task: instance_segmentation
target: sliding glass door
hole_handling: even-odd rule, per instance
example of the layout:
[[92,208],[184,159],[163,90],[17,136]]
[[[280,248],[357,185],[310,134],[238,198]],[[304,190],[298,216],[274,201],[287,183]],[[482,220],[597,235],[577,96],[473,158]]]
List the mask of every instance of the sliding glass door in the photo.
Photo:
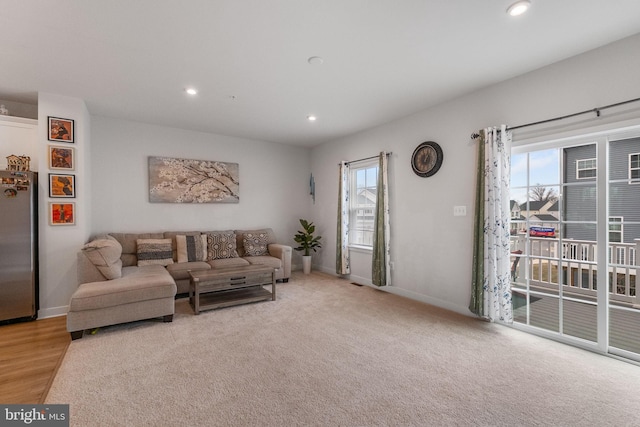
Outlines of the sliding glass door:
[[640,246],[640,137],[622,139],[608,134],[591,137],[518,147],[512,151],[511,192],[511,238],[513,306],[516,326],[596,350],[614,352],[630,358],[640,359],[640,301],[636,301],[636,278],[639,271],[637,254]]
[[640,270],[640,137],[613,140],[609,143],[608,180],[609,199],[608,236],[609,241],[607,257],[608,263],[609,305],[609,337],[610,351],[628,357],[640,355],[640,301],[636,292],[637,277]]

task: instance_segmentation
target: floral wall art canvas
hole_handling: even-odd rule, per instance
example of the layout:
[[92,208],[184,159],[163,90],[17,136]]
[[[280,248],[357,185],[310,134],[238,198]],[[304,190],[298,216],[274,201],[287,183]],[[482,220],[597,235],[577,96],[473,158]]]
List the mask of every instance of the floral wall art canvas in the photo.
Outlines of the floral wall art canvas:
[[202,160],[183,159],[166,157],[149,157],[149,200],[153,203],[239,203],[239,165],[236,163]]

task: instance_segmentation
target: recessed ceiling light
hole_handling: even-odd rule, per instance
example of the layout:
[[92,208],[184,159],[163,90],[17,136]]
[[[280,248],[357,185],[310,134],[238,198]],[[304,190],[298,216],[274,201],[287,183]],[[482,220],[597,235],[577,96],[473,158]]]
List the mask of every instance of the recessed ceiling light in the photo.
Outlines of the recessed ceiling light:
[[307,117],[308,121],[316,121],[317,119],[318,118],[314,115],[310,115],[308,116]]
[[324,61],[322,57],[317,56],[313,56],[309,58],[308,59],[308,63],[311,65],[319,65],[323,64]]
[[513,4],[507,9],[507,13],[511,16],[518,16],[526,12],[529,8],[531,6],[531,2],[528,0],[522,0]]
[[193,88],[189,87],[191,88],[186,88],[185,90],[187,94],[192,95],[192,96],[197,94],[199,92],[194,88]]

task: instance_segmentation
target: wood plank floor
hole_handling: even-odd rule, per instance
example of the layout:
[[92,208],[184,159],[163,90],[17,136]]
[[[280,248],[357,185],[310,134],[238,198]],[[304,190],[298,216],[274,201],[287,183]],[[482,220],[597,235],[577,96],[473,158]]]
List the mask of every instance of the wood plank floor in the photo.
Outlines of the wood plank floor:
[[66,329],[66,316],[50,318],[27,322],[0,326],[0,404],[36,404],[43,403],[50,386],[60,365],[70,342],[70,337]]

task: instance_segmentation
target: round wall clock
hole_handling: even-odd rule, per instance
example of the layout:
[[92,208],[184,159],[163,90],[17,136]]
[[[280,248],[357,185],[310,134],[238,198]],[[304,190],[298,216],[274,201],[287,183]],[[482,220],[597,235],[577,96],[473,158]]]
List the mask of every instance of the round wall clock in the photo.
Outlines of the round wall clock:
[[435,174],[441,167],[443,160],[443,152],[441,147],[436,142],[428,141],[420,144],[414,151],[411,158],[411,163],[413,171],[420,177],[429,177]]

